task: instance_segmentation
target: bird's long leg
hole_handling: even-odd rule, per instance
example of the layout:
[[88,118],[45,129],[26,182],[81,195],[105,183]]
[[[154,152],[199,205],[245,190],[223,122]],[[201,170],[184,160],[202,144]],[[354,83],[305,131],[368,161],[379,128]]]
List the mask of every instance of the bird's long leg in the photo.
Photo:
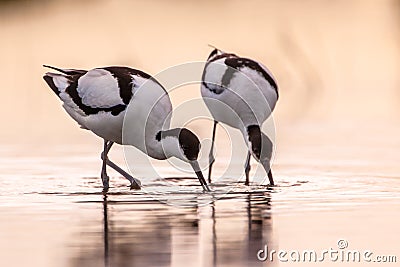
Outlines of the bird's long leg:
[[101,158],[103,161],[103,165],[105,161],[105,164],[112,168],[123,176],[131,182],[130,188],[133,189],[140,189],[141,187],[141,182],[137,179],[133,177],[117,165],[110,160],[109,159],[107,156],[107,154],[111,148],[114,143],[112,142],[108,142],[108,144],[105,144],[105,149],[103,153],[101,154]]
[[246,175],[245,185],[249,185],[249,173],[251,168],[250,164],[251,156],[250,150],[247,155],[245,166],[245,177]]
[[101,176],[102,181],[103,185],[103,192],[106,193],[108,192],[109,186],[109,178],[107,174],[106,168],[107,162],[106,163],[107,155],[107,154],[112,144],[108,147],[110,142],[104,139],[104,143],[102,155],[101,157],[103,161],[102,165]]
[[273,144],[269,137],[263,133],[262,134],[262,153],[267,160],[264,160],[261,162],[263,167],[267,173],[269,180],[270,185],[273,186],[274,186],[274,181],[271,168],[271,161],[273,150]]
[[270,185],[273,186],[275,185],[274,182],[272,173],[271,168],[268,173],[268,177],[270,182]]
[[219,122],[214,120],[213,131],[212,138],[212,142],[210,151],[209,156],[209,167],[208,178],[208,182],[211,183],[211,179],[212,167],[215,161],[214,155],[213,150],[214,152],[214,147],[216,131],[216,127],[218,123]]

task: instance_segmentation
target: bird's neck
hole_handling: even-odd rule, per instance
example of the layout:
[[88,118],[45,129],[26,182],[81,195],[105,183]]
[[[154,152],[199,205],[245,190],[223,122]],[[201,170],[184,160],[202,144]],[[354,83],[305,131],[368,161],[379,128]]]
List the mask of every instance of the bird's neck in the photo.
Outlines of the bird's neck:
[[165,159],[177,154],[179,149],[179,140],[178,142],[179,129],[170,129],[168,130],[159,130],[155,135],[155,136],[154,140],[150,141],[149,144],[151,146],[147,147],[151,150],[152,154],[151,156],[158,159]]
[[262,141],[261,134],[261,130],[259,126],[260,125],[251,125],[246,127],[247,135],[247,141],[250,147],[248,148],[254,151],[255,150],[261,151],[261,145]]
[[128,131],[124,136],[123,145],[130,145],[135,147],[144,153],[153,158],[162,160],[167,158],[164,152],[163,140],[162,140],[161,136],[164,131],[159,128],[153,127],[149,127],[145,130],[139,127],[134,127],[132,131]]

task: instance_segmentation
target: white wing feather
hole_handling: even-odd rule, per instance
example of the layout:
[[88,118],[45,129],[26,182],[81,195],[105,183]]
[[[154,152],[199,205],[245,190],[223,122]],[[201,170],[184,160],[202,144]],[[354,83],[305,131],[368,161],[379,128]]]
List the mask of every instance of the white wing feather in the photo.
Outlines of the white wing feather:
[[78,86],[77,90],[79,95],[82,99],[82,103],[88,106],[95,108],[104,108],[111,107],[115,106],[119,104],[124,104],[120,96],[120,92],[117,79],[108,71],[103,69],[94,69],[89,71],[78,80]]

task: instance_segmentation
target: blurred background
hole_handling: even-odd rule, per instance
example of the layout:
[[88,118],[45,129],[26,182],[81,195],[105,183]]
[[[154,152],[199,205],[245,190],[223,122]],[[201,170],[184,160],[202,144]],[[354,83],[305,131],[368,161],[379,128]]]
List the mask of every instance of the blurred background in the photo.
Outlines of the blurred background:
[[[186,266],[189,260],[197,261],[199,266],[255,266],[255,254],[265,243],[284,248],[328,248],[340,237],[350,238],[351,247],[368,245],[381,253],[398,253],[399,219],[398,215],[400,136],[400,0],[326,0],[210,1],[50,0],[23,1],[3,0],[0,4],[0,230],[0,248],[2,259],[9,266],[83,266],[99,266],[99,260],[109,267],[109,261],[125,266],[135,261],[141,266]],[[152,200],[151,195],[127,191],[124,179],[112,179],[111,202],[102,200],[99,176],[101,141],[88,131],[81,130],[62,108],[61,103],[42,79],[45,64],[66,68],[88,69],[101,66],[122,65],[133,67],[154,75],[174,65],[206,59],[211,50],[208,44],[264,63],[276,77],[280,90],[280,97],[274,113],[277,147],[273,170],[280,187],[260,195],[240,194],[211,206],[189,210],[175,209]],[[170,96],[175,107],[183,100],[200,97],[199,85]],[[194,129],[203,139],[211,136],[211,124],[205,123]],[[125,159],[117,146],[112,152],[116,161],[123,164]],[[223,136],[220,130],[217,152],[224,151]],[[179,173],[166,167],[160,171],[174,177]],[[216,159],[215,174],[219,172],[224,161]],[[154,254],[155,245],[163,254]]]
[[[45,70],[41,65],[46,64],[62,67],[90,69],[97,66],[126,65],[154,74],[174,65],[192,61],[201,61],[206,59],[211,49],[207,44],[215,45],[221,49],[259,60],[271,69],[278,81],[281,96],[274,116],[278,125],[283,127],[300,123],[333,121],[339,124],[372,123],[387,121],[397,123],[400,116],[400,44],[400,1],[393,0],[313,1],[205,1],[88,1],[53,1],[47,0],[25,1],[9,1],[0,3],[0,65],[2,130],[0,134],[3,142],[17,142],[34,137],[52,139],[62,135],[64,140],[72,140],[85,134],[77,130],[75,124],[60,107],[60,103],[41,78]],[[187,94],[194,97],[199,96],[199,90],[190,90]]]

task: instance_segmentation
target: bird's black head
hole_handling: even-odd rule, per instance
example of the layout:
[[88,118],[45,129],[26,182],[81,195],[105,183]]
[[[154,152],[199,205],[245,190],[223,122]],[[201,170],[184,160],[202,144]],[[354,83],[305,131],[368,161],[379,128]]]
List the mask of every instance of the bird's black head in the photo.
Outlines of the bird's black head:
[[206,181],[205,180],[199,165],[198,161],[197,161],[200,149],[200,142],[196,135],[189,130],[185,128],[181,128],[179,134],[178,141],[179,139],[179,145],[182,151],[183,151],[184,157],[188,160],[192,167],[200,182],[200,183],[205,191],[210,191]]
[[186,158],[190,161],[197,160],[200,149],[200,142],[196,135],[189,130],[185,128],[181,128],[179,134],[179,144]]
[[192,167],[200,182],[204,190],[209,191],[210,190],[205,180],[199,165],[198,161],[197,161],[200,149],[200,142],[196,135],[189,130],[185,128],[175,128],[167,130],[158,132],[155,137],[157,141],[162,142],[164,146],[164,153],[167,158],[171,157],[175,157],[189,163]]
[[257,125],[252,125],[247,127],[248,137],[249,141],[251,145],[251,149],[252,153],[258,161],[259,160],[260,160],[261,151],[262,147],[262,143],[261,132],[260,127]]
[[158,132],[156,136],[156,141],[164,141],[163,148],[165,153],[168,157],[173,156],[178,158],[184,161],[192,161],[197,160],[200,149],[200,142],[196,135],[189,130],[185,128],[176,128]]

